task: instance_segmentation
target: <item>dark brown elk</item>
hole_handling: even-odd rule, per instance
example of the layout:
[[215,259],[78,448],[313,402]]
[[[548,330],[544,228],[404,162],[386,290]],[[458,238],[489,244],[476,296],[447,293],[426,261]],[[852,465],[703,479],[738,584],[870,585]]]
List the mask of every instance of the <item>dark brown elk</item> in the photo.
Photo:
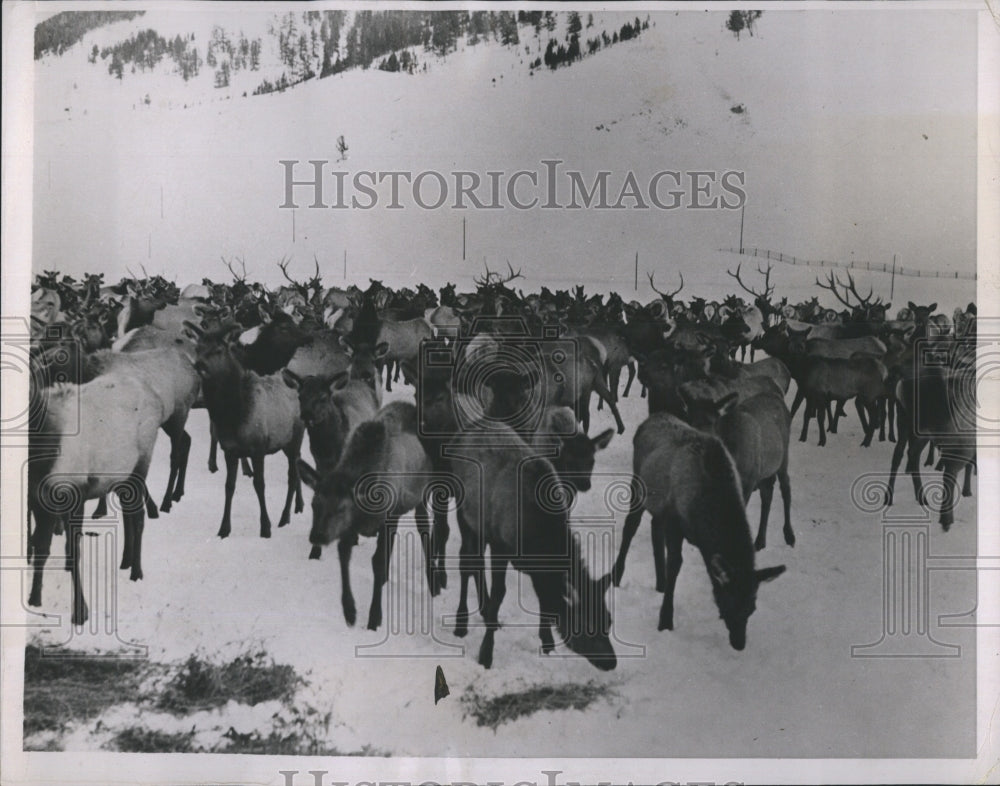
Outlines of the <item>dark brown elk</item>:
[[359,536],[377,537],[376,551],[372,559],[374,586],[367,627],[375,631],[382,623],[381,587],[385,584],[399,520],[406,513],[413,511],[424,550],[426,575],[432,595],[438,592],[434,585],[430,529],[425,498],[428,485],[433,476],[433,465],[418,437],[416,406],[403,402],[392,402],[381,409],[374,418],[357,426],[349,439],[338,464],[332,471],[320,474],[304,461],[299,461],[302,478],[314,492],[312,503],[313,520],[310,535],[312,546],[323,547],[337,539],[341,572],[343,613],[348,626],[356,622],[356,607],[350,583],[349,566],[351,554]]
[[[613,396],[604,383],[604,372],[601,357],[601,348],[595,340],[588,337],[575,338],[575,353],[570,354],[558,344],[541,342],[541,353],[544,366],[544,403],[548,406],[567,406],[574,409],[583,426],[584,433],[589,432],[591,395],[595,392],[608,406],[615,420],[619,434],[624,433],[625,427]],[[567,365],[572,362],[572,369]]]
[[159,397],[142,381],[116,372],[80,386],[66,385],[32,392],[39,404],[29,446],[28,501],[35,524],[29,535],[29,559],[35,570],[28,605],[41,606],[42,579],[54,532],[66,523],[66,553],[73,586],[72,623],[80,625],[89,617],[80,575],[83,506],[85,502],[115,491],[121,501],[124,523],[124,545],[121,569],[130,568],[132,581],[142,579],[141,546],[147,490],[145,482],[157,434],[164,417]]
[[[826,445],[825,421],[832,402],[854,399],[865,435],[862,445],[869,446],[879,421],[879,402],[887,396],[886,383],[889,371],[882,362],[872,355],[856,354],[848,358],[833,358],[810,355],[806,349],[808,332],[783,334],[769,331],[766,343],[767,353],[778,358],[787,366],[797,384],[796,400],[805,400],[806,407],[800,441],[807,440],[809,420],[815,415],[819,429],[819,445]],[[797,410],[793,404],[792,414]]]
[[[550,652],[555,645],[551,630],[553,623],[567,646],[604,671],[615,668],[617,660],[609,635],[611,617],[603,598],[610,584],[610,574],[597,581],[590,579],[582,560],[579,545],[569,526],[566,496],[549,497],[541,490],[559,479],[552,464],[527,445],[515,431],[501,425],[492,429],[487,443],[474,430],[459,434],[449,443],[450,465],[465,494],[458,512],[463,539],[463,552],[468,554],[467,544],[477,544],[481,561],[485,547],[489,546],[491,582],[483,611],[487,629],[479,653],[479,663],[488,669],[493,663],[494,635],[499,626],[498,614],[506,593],[506,574],[508,563],[529,577],[538,598],[542,618],[539,629],[543,652]],[[456,635],[464,635],[465,630],[456,628]]]
[[304,429],[300,416],[297,391],[287,385],[280,374],[261,376],[242,367],[228,339],[231,331],[208,333],[189,322],[186,327],[198,337],[196,370],[201,378],[203,394],[214,429],[226,459],[225,505],[218,536],[225,539],[231,532],[231,507],[240,457],[251,459],[254,487],[260,507],[260,537],[271,537],[271,523],[266,509],[264,467],[265,457],[280,450],[285,453],[288,463],[286,500],[277,526],[282,527],[289,523],[293,498],[296,504],[295,513],[301,512],[303,506],[297,465]]
[[[728,630],[730,645],[737,650],[745,649],[747,621],[755,610],[758,585],[785,572],[784,565],[756,570],[754,563],[754,550],[738,475],[729,453],[718,438],[703,433],[667,413],[652,414],[637,430],[634,440],[632,499],[613,576],[616,585],[621,581],[628,547],[646,509],[652,514],[653,549],[658,591],[664,592],[657,629],[674,629],[674,590],[681,565],[683,540],[687,540],[700,551],[711,581],[715,602]],[[667,551],[666,565],[663,560],[664,545]]]
[[761,494],[760,522],[755,542],[756,550],[765,549],[768,518],[776,479],[779,484],[783,502],[784,518],[783,532],[786,544],[795,546],[795,537],[791,522],[791,490],[788,472],[788,452],[791,422],[791,416],[782,398],[772,393],[759,394],[740,401],[738,392],[730,393],[718,400],[691,398],[684,394],[691,388],[682,385],[680,392],[686,403],[688,423],[701,431],[718,436],[734,460],[740,480],[745,503],[756,489]]
[[381,318],[375,345],[386,344],[389,350],[381,357],[385,367],[386,378],[385,382],[387,391],[392,392],[392,381],[398,381],[402,362],[417,360],[422,341],[433,338],[433,328],[423,316],[398,322]]
[[974,355],[968,358],[968,364],[959,361],[956,353],[940,365],[921,364],[916,370],[912,365],[903,373],[896,390],[899,411],[898,438],[893,454],[886,498],[886,505],[892,505],[895,480],[903,451],[907,451],[906,470],[911,476],[917,501],[926,506],[927,500],[919,467],[920,453],[930,443],[940,450],[940,466],[943,470],[939,521],[946,532],[953,524],[958,471],[964,468],[966,472],[963,496],[971,496],[971,471],[976,462],[975,363]]

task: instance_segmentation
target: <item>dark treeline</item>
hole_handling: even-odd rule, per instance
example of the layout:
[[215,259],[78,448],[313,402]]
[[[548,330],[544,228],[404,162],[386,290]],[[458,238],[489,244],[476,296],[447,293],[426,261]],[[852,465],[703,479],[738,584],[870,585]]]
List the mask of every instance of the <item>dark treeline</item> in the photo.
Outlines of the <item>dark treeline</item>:
[[80,41],[87,32],[93,29],[116,22],[129,20],[144,13],[144,11],[76,11],[72,12],[60,12],[35,26],[34,56],[36,60],[47,54],[61,54],[67,49]]

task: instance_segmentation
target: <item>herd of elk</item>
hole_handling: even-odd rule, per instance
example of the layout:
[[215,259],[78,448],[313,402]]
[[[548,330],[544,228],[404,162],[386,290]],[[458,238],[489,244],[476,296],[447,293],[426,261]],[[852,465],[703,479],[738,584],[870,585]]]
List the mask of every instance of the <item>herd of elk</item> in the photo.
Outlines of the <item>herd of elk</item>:
[[[976,435],[966,422],[975,400],[975,305],[955,310],[954,321],[912,301],[889,322],[886,303],[859,292],[853,277],[816,282],[848,309],[838,312],[811,301],[774,303],[770,268],[757,267],[764,286],[755,289],[738,268],[728,273],[753,300],[681,300],[684,279],[674,291],[659,291],[650,303],[585,295],[583,288],[526,294],[510,286],[522,273],[486,271],[472,292],[391,289],[374,280],[367,289],[323,289],[319,265],[307,283],[292,280],[285,260],[279,265],[288,284],[271,293],[226,262],[234,281],[178,287],[157,277],[104,286],[102,277],[39,276],[32,298],[34,432],[29,473],[29,548],[35,571],[29,603],[40,604],[42,573],[54,535],[67,528],[66,552],[73,577],[73,620],[88,616],[78,567],[84,502],[117,493],[124,517],[123,567],[139,580],[144,519],[159,514],[145,485],[157,433],[162,428],[171,442],[168,484],[159,509],[167,513],[183,495],[191,439],[185,427],[191,407],[207,408],[212,440],[209,469],[216,472],[216,440],[225,454],[224,512],[218,535],[228,537],[238,468],[252,476],[260,511],[260,536],[270,537],[264,474],[265,457],[282,450],[288,461],[286,496],[278,527],[303,510],[301,480],[312,489],[311,559],[336,539],[340,561],[344,618],[353,625],[356,613],[349,577],[350,555],[360,536],[376,538],[369,628],[381,626],[383,590],[400,518],[413,512],[422,544],[429,592],[446,588],[447,495],[454,499],[460,541],[457,636],[466,636],[471,616],[467,585],[474,583],[486,629],[478,661],[490,667],[509,565],[529,577],[539,602],[541,652],[552,652],[557,638],[603,670],[616,666],[605,593],[621,581],[629,548],[644,511],[651,512],[657,590],[664,593],[658,628],[673,629],[673,594],[685,539],[701,551],[732,647],[742,650],[758,587],[785,568],[756,569],[754,552],[766,548],[768,519],[776,481],[782,494],[784,541],[794,546],[789,469],[790,420],[804,401],[803,442],[815,417],[823,446],[852,398],[869,447],[876,431],[895,440],[886,505],[904,452],[918,502],[927,503],[918,463],[925,449],[942,472],[941,525],[953,525],[958,472],[965,470],[964,495],[970,495]],[[578,497],[590,492],[597,453],[627,429],[617,407],[622,369],[628,369],[625,397],[637,375],[650,415],[634,434],[631,502],[613,571],[592,579],[569,521]],[[595,392],[617,426],[591,437],[590,401]],[[381,399],[401,377],[416,393],[416,404]],[[745,509],[755,491],[761,500],[757,539],[752,539]],[[306,433],[314,467],[299,457]],[[793,379],[796,390],[791,411],[784,400]],[[78,410],[81,426],[76,434],[67,426]],[[444,360],[429,368],[429,352]]]

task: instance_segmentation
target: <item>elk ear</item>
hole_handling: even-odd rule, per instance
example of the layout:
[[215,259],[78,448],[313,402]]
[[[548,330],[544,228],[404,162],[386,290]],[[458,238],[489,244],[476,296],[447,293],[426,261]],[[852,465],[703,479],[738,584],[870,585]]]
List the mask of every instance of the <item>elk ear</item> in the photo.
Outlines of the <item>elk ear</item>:
[[721,586],[725,586],[729,582],[730,578],[728,568],[721,554],[716,553],[711,556],[709,563],[709,567],[712,578]]
[[908,308],[909,308],[911,312],[916,310],[918,308],[917,307],[912,301],[908,301]]
[[345,387],[350,380],[350,371],[342,371],[333,377],[330,381],[328,387],[329,391],[331,394]]
[[186,319],[183,323],[186,333],[189,337],[197,339],[204,335],[204,332],[201,327]]
[[755,577],[758,583],[763,583],[771,581],[786,571],[786,565],[780,565],[767,568],[755,570]]
[[389,349],[389,344],[383,341],[377,344],[374,349],[372,356],[374,360],[378,360],[384,357],[388,353]]
[[286,385],[297,390],[300,390],[302,381],[300,377],[292,371],[286,368],[282,369],[282,377]]
[[591,439],[591,443],[594,447],[595,451],[599,451],[605,449],[610,442],[614,434],[614,429],[609,428],[597,436]]
[[300,458],[298,461],[297,466],[300,478],[309,488],[315,490],[319,479],[317,472],[304,460]]
[[927,307],[929,312],[933,314],[937,308],[937,304],[938,303],[934,302]]

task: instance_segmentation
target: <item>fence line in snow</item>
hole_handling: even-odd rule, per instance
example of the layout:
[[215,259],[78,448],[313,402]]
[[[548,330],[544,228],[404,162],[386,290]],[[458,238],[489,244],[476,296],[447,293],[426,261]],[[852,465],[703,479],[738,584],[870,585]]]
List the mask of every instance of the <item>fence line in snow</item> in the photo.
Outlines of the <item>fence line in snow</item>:
[[[858,261],[844,262],[828,260],[807,260],[780,252],[752,247],[745,247],[741,250],[733,248],[719,250],[744,256],[780,262],[793,265],[826,268],[837,268],[861,270],[880,273],[893,273],[893,265],[889,263],[876,263],[868,261]],[[957,271],[931,271],[896,265],[895,275],[923,278],[977,280],[977,274]]]

